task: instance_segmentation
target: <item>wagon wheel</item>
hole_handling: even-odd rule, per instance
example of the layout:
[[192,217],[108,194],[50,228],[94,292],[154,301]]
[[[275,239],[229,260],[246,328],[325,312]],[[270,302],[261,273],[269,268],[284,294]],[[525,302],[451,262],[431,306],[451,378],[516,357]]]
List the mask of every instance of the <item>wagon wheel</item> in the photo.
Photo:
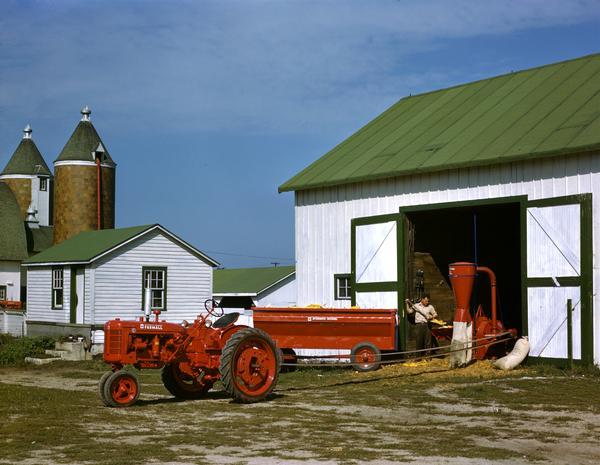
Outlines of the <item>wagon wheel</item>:
[[120,370],[110,374],[104,382],[103,393],[103,399],[110,407],[126,407],[131,405],[136,402],[140,394],[139,383],[137,377],[134,373],[122,370]]
[[361,342],[353,347],[351,351],[351,360],[353,368],[358,371],[364,372],[377,370],[380,366],[381,354],[380,350],[372,344],[367,342]]
[[194,377],[181,370],[178,363],[173,363],[164,366],[161,373],[161,379],[166,389],[175,397],[183,399],[196,399],[201,398],[213,387],[213,382],[202,379],[202,375],[198,377]]
[[110,404],[104,393],[104,389],[107,379],[114,373],[111,371],[106,371],[102,376],[99,381],[98,386],[98,392],[101,399],[105,406],[110,406]]
[[277,382],[281,361],[281,355],[275,344],[266,332],[256,328],[244,328],[233,335],[226,343],[222,351],[220,362],[221,379],[227,392],[236,400],[245,403],[251,403],[261,401],[271,393]]
[[[284,363],[296,364],[298,359],[296,353],[293,349],[287,348],[283,348],[285,349],[281,349],[281,358]],[[295,366],[283,366],[282,364],[280,371],[282,373],[295,371],[298,368]]]

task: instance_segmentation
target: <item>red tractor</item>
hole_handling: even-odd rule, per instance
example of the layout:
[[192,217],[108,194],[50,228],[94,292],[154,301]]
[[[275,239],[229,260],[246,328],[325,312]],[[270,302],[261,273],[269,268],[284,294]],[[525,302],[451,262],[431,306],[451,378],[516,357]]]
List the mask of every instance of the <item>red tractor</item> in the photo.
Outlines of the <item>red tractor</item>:
[[[224,315],[222,310],[216,307],[214,301],[209,300],[205,304],[208,313],[199,316],[192,324],[185,321],[181,324],[170,323],[159,319],[160,311],[154,311],[155,319],[150,322],[149,313],[135,321],[110,320],[105,324],[104,361],[111,364],[112,370],[102,376],[99,383],[100,395],[105,405],[113,407],[124,407],[132,405],[138,399],[140,391],[138,379],[134,372],[122,369],[127,364],[139,369],[162,369],[162,381],[167,390],[178,399],[198,399],[206,394],[217,380],[221,380],[227,392],[236,400],[243,403],[251,403],[261,401],[271,393],[277,382],[281,361],[280,352],[269,335],[260,329],[234,325],[240,315],[236,313]],[[220,317],[213,323],[208,319],[209,315]]]

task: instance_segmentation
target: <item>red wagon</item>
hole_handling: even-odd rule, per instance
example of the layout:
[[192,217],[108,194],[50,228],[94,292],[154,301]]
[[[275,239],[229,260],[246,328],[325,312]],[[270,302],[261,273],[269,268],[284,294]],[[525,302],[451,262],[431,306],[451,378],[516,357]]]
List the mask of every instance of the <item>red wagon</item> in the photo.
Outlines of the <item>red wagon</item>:
[[360,371],[376,370],[380,365],[382,351],[397,350],[397,311],[393,309],[366,309],[293,307],[289,308],[254,307],[253,312],[254,327],[261,329],[269,334],[284,354],[284,362],[293,363],[297,360],[294,349],[325,349],[350,350],[350,358],[355,368]]

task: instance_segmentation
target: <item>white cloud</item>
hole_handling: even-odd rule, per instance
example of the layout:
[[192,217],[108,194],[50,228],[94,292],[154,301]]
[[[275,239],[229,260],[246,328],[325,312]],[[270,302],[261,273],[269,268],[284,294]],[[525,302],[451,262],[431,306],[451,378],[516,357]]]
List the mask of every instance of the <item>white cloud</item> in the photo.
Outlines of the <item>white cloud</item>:
[[443,40],[506,33],[532,28],[571,24],[599,18],[598,2],[546,0],[518,1],[370,1],[332,1],[140,2],[119,2],[107,7],[104,2],[35,3],[28,7],[17,3],[0,7],[0,105],[0,123],[23,112],[42,111],[48,108],[74,108],[86,103],[101,107],[115,125],[129,124],[133,129],[161,125],[185,129],[265,131],[293,132],[302,127],[335,127],[348,120],[348,115],[369,108],[381,109],[411,89],[423,89],[446,78],[439,74],[416,75],[406,64],[407,57],[435,47]]

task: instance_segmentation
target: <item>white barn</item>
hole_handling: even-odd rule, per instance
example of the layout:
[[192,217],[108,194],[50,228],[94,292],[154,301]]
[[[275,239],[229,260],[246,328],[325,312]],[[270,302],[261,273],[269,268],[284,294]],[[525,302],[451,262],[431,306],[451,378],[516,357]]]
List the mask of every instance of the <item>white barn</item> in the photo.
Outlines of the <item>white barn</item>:
[[[531,357],[560,363],[568,357],[567,299],[574,305],[571,353],[576,361],[600,364],[600,319],[595,314],[600,305],[595,291],[600,283],[596,250],[600,250],[600,56],[598,54],[419,95],[406,97],[280,187],[280,192],[295,191],[296,246],[298,306],[317,302],[325,305],[399,308],[400,346],[406,346],[407,326],[401,302],[415,294],[414,264],[416,253],[425,254],[446,279],[450,262],[473,261],[496,270],[503,321],[531,338]],[[480,302],[487,306],[486,281],[480,280]]]
[[217,262],[159,225],[154,225],[84,232],[24,261],[23,265],[27,267],[28,298],[27,303],[27,329],[29,334],[92,334],[94,343],[103,343],[102,325],[108,320],[118,317],[122,319],[132,319],[143,316],[145,289],[151,288],[151,308],[162,310],[161,319],[173,322],[180,322],[185,319],[192,320],[204,310],[204,302],[212,297],[212,274]]

